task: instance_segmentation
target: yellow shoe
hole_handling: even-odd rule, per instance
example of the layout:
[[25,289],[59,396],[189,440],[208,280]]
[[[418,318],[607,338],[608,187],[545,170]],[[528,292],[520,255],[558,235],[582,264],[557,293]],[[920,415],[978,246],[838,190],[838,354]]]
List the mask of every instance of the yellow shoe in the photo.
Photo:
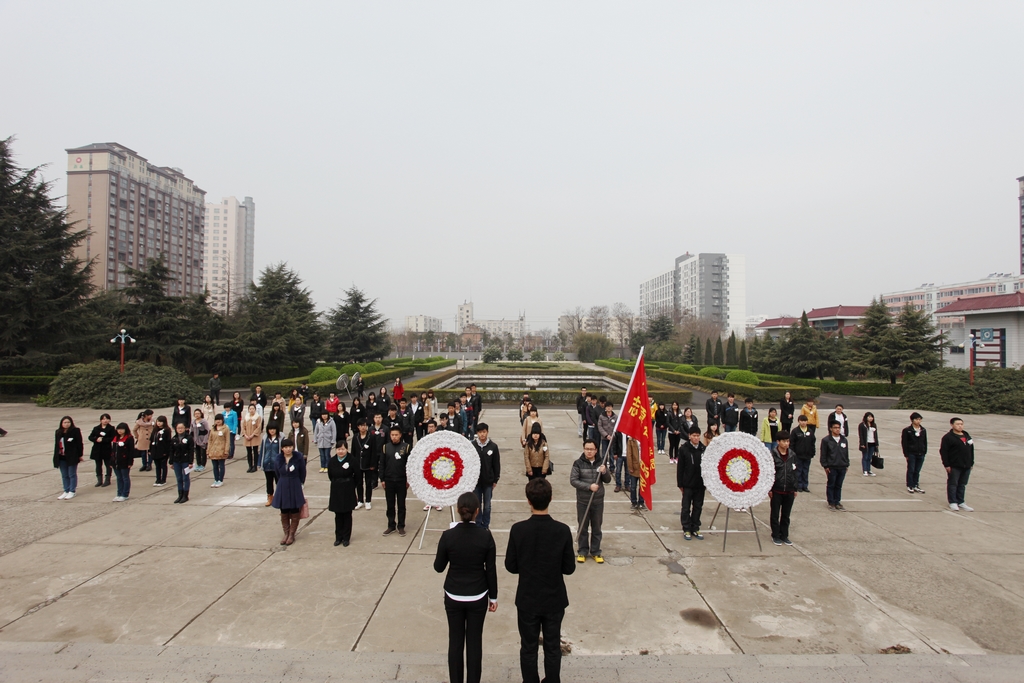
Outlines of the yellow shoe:
[[582,554],[578,554],[575,560],[579,563],[584,563],[586,559],[586,556]]
[[603,556],[599,554],[593,556],[596,563],[599,564],[603,564],[604,562]]

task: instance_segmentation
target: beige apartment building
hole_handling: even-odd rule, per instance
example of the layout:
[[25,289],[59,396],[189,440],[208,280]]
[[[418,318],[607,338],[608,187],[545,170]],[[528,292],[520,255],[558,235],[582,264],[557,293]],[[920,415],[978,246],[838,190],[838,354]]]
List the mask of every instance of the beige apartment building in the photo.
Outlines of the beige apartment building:
[[204,255],[204,282],[209,294],[209,304],[217,311],[225,313],[235,309],[239,300],[246,294],[253,280],[254,274],[253,269],[255,206],[252,197],[245,197],[241,203],[234,196],[223,198],[220,203],[206,203],[206,213]]
[[77,230],[86,229],[86,238],[77,249],[77,256],[93,264],[92,282],[98,291],[122,288],[127,284],[126,269],[144,269],[147,258],[163,258],[171,273],[172,280],[167,294],[178,295],[198,294],[203,291],[203,219],[205,193],[179,169],[153,165],[134,151],[117,143],[97,143],[68,150],[67,191],[68,220]]

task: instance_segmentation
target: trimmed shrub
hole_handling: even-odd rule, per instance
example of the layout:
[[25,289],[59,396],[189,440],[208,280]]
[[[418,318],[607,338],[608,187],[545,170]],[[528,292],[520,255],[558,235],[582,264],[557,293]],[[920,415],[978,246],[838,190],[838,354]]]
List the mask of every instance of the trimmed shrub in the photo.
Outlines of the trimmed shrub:
[[706,366],[698,372],[698,376],[717,379],[725,379],[726,375],[726,371],[715,366]]
[[559,351],[554,354],[553,359],[555,361],[560,362],[564,362],[565,360],[565,355],[563,352]]
[[939,412],[971,414],[985,412],[985,407],[979,399],[974,387],[970,385],[967,371],[950,368],[935,369],[928,373],[915,376],[907,382],[896,407],[902,409],[934,410]]
[[408,363],[414,360],[410,357],[403,357],[405,358],[383,359],[379,362],[386,367],[391,367],[399,364]]
[[798,378],[760,373],[755,373],[758,378],[765,381],[816,387],[820,389],[822,393],[827,393],[839,395],[879,397],[899,397],[905,386],[902,382],[895,385],[885,382],[822,380],[806,378]]
[[0,395],[15,395],[28,396],[46,394],[49,387],[57,376],[15,375],[9,376],[0,376]]
[[[365,373],[364,365],[356,364],[347,364],[340,368],[340,374],[345,374],[351,377],[355,372],[359,372],[361,374]],[[335,379],[337,379],[337,375],[335,375]]]
[[759,382],[758,378],[753,372],[746,370],[734,370],[727,373],[725,380],[732,382],[737,382],[754,386],[758,386]]
[[688,364],[680,364],[670,369],[678,373],[694,375],[698,374],[694,367]]
[[364,373],[374,373],[381,372],[385,370],[385,366],[383,364],[374,361],[364,364]]
[[794,400],[804,400],[818,397],[821,393],[819,389],[815,387],[797,386],[778,383],[766,383],[762,382],[760,386],[755,386],[697,375],[688,375],[662,370],[648,370],[648,376],[687,386],[695,387],[709,392],[715,390],[722,392],[732,392],[740,398],[752,397],[755,401],[774,402],[783,398],[786,391],[790,391]]
[[515,362],[522,361],[524,357],[524,353],[522,349],[518,348],[513,348],[508,351],[505,358],[509,361]]
[[530,356],[530,360],[534,362],[542,362],[546,360],[546,355],[544,351],[538,349],[531,352]]
[[120,373],[119,362],[99,360],[88,364],[75,364],[63,368],[50,386],[47,406],[86,407],[94,409],[129,409],[160,408],[173,406],[179,396],[184,396],[187,402],[194,404],[202,401],[203,391],[184,373],[171,367],[135,361],[126,362],[124,374]]
[[315,369],[309,376],[308,383],[318,383],[328,381],[335,381],[340,374],[336,368],[329,366],[323,366]]
[[503,353],[500,347],[494,345],[490,345],[484,350],[481,358],[484,363],[493,363],[502,359]]

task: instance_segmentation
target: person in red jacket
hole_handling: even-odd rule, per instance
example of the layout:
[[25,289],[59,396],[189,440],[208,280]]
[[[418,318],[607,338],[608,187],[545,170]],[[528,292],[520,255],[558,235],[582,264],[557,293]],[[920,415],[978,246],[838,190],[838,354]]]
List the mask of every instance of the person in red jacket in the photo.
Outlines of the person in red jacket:
[[392,394],[395,403],[399,402],[404,396],[404,387],[402,383],[401,378],[396,378]]

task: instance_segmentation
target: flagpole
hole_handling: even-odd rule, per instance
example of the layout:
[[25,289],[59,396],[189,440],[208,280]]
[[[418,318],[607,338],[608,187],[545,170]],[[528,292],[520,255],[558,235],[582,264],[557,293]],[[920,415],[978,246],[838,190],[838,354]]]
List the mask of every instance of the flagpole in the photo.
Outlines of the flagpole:
[[[584,523],[588,518],[596,492],[592,490],[588,503],[583,516],[579,522],[577,536],[577,551],[583,534]],[[645,347],[641,347],[637,361],[634,366],[629,384],[627,386],[626,395],[628,395],[630,389],[633,385],[637,370],[644,353]],[[602,466],[607,470],[607,464],[609,456],[612,450],[612,445],[611,441],[602,461]],[[613,434],[618,432],[618,426],[621,419],[623,406],[620,406],[619,414],[617,416]],[[625,440],[626,436],[623,435],[623,443],[624,453],[626,445]]]

